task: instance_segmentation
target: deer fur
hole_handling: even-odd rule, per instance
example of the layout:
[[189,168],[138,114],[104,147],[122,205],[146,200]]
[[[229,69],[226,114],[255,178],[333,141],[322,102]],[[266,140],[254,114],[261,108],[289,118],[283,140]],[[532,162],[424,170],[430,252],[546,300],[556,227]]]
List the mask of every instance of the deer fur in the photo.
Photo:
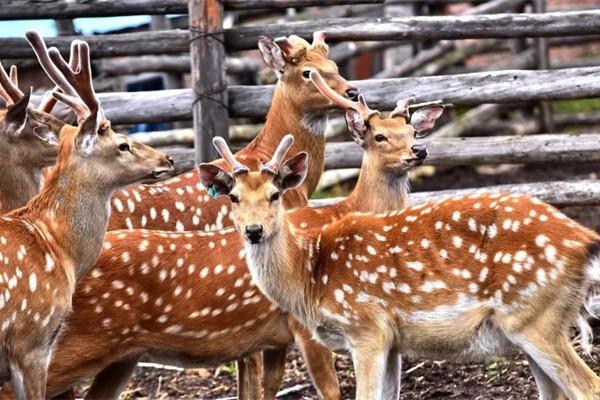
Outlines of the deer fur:
[[437,358],[480,359],[522,351],[527,355],[542,398],[598,399],[600,395],[600,380],[576,353],[569,339],[569,328],[576,324],[591,286],[598,283],[599,236],[538,199],[520,195],[497,193],[455,197],[387,213],[352,213],[333,223],[315,229],[300,229],[292,224],[279,203],[268,202],[273,195],[294,187],[301,182],[306,172],[307,155],[302,152],[285,162],[277,173],[249,172],[237,176],[221,193],[235,196],[240,201],[234,205],[235,226],[244,239],[249,270],[258,287],[265,295],[308,327],[324,344],[336,351],[349,350],[353,357],[357,380],[357,400],[399,398],[400,354]]

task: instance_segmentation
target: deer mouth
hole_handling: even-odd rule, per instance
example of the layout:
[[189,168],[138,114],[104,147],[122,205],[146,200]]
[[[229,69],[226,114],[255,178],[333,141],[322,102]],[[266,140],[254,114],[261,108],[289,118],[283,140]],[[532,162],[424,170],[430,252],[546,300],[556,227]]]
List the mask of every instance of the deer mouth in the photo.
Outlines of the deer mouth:
[[163,179],[169,177],[173,174],[174,170],[172,167],[171,168],[167,168],[161,169],[156,170],[151,173],[151,178],[154,179]]

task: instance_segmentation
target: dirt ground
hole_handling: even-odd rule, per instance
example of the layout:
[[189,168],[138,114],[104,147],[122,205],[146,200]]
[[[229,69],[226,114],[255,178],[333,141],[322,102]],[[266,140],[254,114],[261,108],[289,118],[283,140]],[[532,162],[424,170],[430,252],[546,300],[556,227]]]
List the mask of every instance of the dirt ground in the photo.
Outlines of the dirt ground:
[[[402,399],[439,399],[500,400],[537,399],[537,391],[526,362],[521,356],[510,360],[492,360],[486,363],[455,363],[447,361],[415,360],[403,359]],[[236,396],[235,373],[229,368],[190,369],[183,371],[172,371],[139,366],[124,395],[125,399],[168,399],[172,398],[193,399],[224,399]],[[579,179],[596,179],[600,173],[600,164],[561,164],[559,168],[553,165],[531,165],[506,169],[494,167],[479,168],[459,167],[437,173],[435,177],[422,179],[413,183],[414,191],[422,191],[449,188],[467,188],[500,184]],[[293,350],[289,353],[285,377],[281,390],[296,388],[281,399],[317,399],[316,391],[312,386],[304,364],[297,350]],[[351,362],[347,355],[337,355],[336,365],[344,399],[352,399],[354,395],[354,375]],[[600,230],[600,207],[572,207],[564,211],[593,229]],[[585,359],[596,372],[600,374],[600,341],[593,351],[597,359]],[[86,385],[81,385],[78,389],[79,396],[84,393]],[[600,337],[600,330],[596,330],[596,337]]]

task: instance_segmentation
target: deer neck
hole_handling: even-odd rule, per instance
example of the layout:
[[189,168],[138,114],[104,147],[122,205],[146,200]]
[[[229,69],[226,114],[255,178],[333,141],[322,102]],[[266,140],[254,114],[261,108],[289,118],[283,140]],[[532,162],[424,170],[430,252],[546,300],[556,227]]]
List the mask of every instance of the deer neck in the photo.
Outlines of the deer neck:
[[4,168],[0,178],[0,212],[5,213],[23,206],[40,191],[41,183],[41,170],[28,168],[11,162],[11,167]]
[[100,251],[107,226],[109,214],[109,200],[114,188],[105,186],[90,176],[85,176],[81,173],[81,169],[74,166],[57,166],[45,184],[41,192],[30,201],[26,206],[7,215],[9,217],[23,218],[33,225],[48,244],[55,257],[59,259],[68,276],[74,276],[76,280],[80,278],[94,262]]
[[320,237],[307,231],[295,232],[287,221],[282,229],[268,239],[258,244],[250,244],[244,240],[247,254],[246,258],[251,274],[262,292],[285,311],[291,313],[299,319],[306,322],[315,312],[310,308],[312,295],[314,289],[313,266],[316,262]]
[[298,108],[283,91],[283,83],[279,82],[276,87],[271,106],[266,119],[264,127],[248,147],[252,152],[257,152],[266,160],[270,159],[279,143],[285,135],[290,134],[294,135],[294,143],[288,154],[295,154],[301,151],[306,151],[309,155],[310,165],[307,177],[302,187],[309,197],[315,190],[324,167],[325,139],[324,133],[327,123],[327,114],[311,112]]
[[374,163],[369,161],[368,157],[364,155],[362,164],[358,180],[354,189],[350,196],[345,200],[346,204],[354,211],[365,212],[384,212],[403,209],[409,205],[408,197],[409,191],[409,183],[407,173],[398,171],[388,170],[382,170]]

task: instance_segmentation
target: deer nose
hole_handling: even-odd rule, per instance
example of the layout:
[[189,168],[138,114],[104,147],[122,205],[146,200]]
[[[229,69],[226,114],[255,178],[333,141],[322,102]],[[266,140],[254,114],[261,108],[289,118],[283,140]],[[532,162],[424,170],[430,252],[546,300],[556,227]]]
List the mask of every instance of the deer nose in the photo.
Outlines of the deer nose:
[[168,163],[172,166],[174,166],[174,161],[172,157],[171,156],[167,156],[166,158]]
[[262,225],[256,224],[252,224],[254,225],[248,225],[245,229],[245,233],[247,238],[250,242],[255,244],[260,242],[263,236],[263,234],[264,230]]
[[351,99],[353,101],[358,101],[359,90],[356,88],[352,87],[346,90],[346,94],[350,100]]
[[427,149],[425,144],[416,144],[410,149],[414,152],[413,153],[418,159],[423,160],[427,157],[428,154]]

